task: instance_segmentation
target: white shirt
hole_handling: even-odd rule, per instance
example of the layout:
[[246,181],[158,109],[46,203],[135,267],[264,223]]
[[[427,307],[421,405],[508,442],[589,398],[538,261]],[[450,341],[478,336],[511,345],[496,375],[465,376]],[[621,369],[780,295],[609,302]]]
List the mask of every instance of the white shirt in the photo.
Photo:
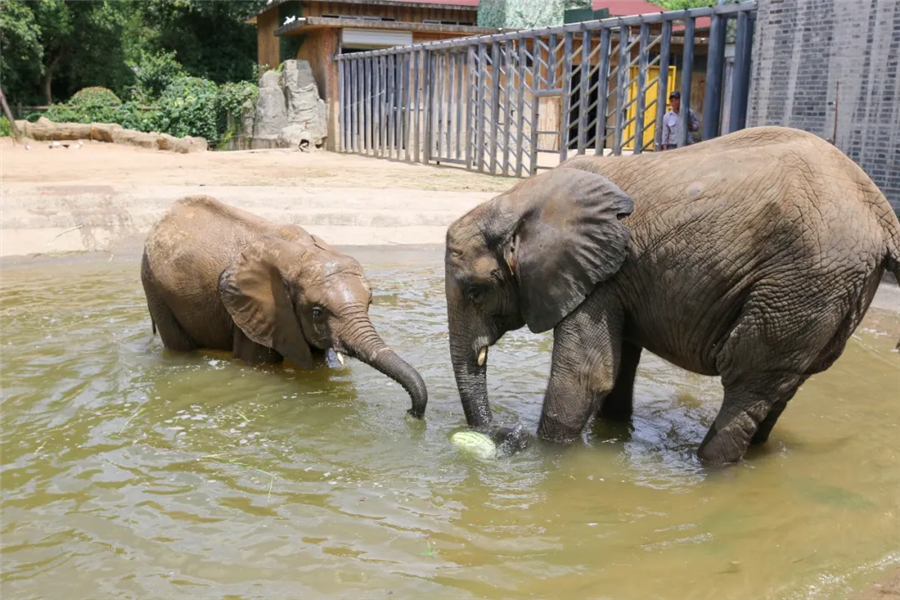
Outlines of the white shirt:
[[[664,115],[663,122],[663,127],[661,143],[663,146],[668,145],[673,146],[677,145],[678,136],[678,132],[680,124],[680,114],[675,113],[672,109]],[[691,131],[699,130],[699,123],[693,110],[689,109],[689,131],[687,137],[687,144],[694,143]]]

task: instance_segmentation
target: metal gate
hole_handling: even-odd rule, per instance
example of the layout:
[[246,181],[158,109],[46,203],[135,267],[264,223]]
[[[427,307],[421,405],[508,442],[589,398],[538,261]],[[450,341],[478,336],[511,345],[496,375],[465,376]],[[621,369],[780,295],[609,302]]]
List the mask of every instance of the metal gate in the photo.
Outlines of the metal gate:
[[[699,81],[705,77],[703,93],[694,95],[702,104],[702,140],[745,127],[752,42],[756,5],[756,1],[705,8],[606,19],[541,29],[455,39],[339,56],[340,151],[417,162],[451,163],[482,172],[521,176],[558,165],[572,153],[615,154],[659,149],[669,90],[677,89],[682,95],[678,146],[688,141],[688,111]],[[728,89],[724,94],[726,50],[729,56]],[[695,66],[705,49],[706,68],[698,72]],[[669,81],[673,67],[679,82]]]

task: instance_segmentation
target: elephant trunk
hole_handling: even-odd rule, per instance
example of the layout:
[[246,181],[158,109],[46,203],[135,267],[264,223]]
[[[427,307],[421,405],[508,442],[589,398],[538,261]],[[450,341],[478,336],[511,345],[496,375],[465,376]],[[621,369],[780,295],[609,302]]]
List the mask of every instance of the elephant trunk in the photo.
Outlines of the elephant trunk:
[[458,389],[468,425],[472,428],[484,428],[492,423],[492,415],[488,399],[486,382],[487,364],[486,346],[477,353],[473,351],[472,345],[464,337],[454,334],[451,326],[450,344],[451,348],[451,358]]
[[376,332],[367,316],[353,332],[343,340],[349,355],[369,365],[398,383],[404,388],[411,397],[412,406],[408,413],[417,418],[423,418],[428,398],[426,386],[420,374],[410,365],[389,348]]

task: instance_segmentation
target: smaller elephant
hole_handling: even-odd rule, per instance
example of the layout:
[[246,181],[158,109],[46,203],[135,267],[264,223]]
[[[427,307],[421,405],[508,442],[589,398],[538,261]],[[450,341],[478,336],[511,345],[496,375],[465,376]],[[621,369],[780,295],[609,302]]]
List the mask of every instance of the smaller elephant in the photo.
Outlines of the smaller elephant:
[[344,354],[359,359],[402,385],[412,399],[411,415],[422,419],[427,403],[427,388],[420,374],[384,343],[367,315],[373,295],[359,263],[297,226],[276,224],[206,196],[190,196],[177,201],[148,232],[142,259],[141,277],[153,326],[168,349],[183,351],[202,349],[230,350],[234,357],[253,363],[274,363],[286,358],[302,369],[311,369],[313,353],[333,349],[342,364]]

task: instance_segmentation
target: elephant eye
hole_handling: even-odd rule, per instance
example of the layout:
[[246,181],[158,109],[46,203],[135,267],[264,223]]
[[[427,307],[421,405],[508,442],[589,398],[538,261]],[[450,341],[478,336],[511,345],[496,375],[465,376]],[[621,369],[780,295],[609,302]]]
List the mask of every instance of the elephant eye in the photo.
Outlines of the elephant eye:
[[323,316],[324,312],[322,308],[320,307],[314,307],[312,310],[312,315],[314,319],[319,319]]
[[469,301],[477,303],[484,299],[486,292],[485,288],[482,286],[473,286],[468,289],[467,296]]

